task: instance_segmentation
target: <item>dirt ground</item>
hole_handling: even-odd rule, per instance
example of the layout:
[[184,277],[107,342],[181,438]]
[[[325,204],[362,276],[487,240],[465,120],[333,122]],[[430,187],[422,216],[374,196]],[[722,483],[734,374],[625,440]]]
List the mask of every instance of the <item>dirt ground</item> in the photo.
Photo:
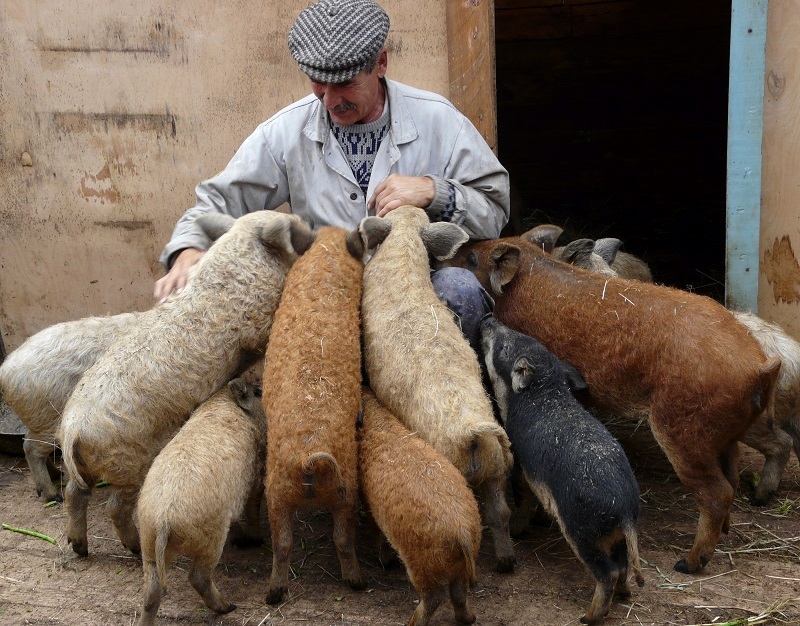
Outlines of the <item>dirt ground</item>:
[[[645,428],[613,427],[628,452],[641,488],[640,546],[646,583],[628,602],[614,604],[605,625],[628,624],[800,624],[800,469],[794,456],[773,503],[761,509],[751,507],[747,502],[763,460],[743,446],[742,483],[732,514],[732,531],[721,540],[713,559],[699,576],[673,572],[672,565],[691,547],[697,519],[696,507]],[[24,458],[0,453],[0,522],[50,535],[56,544],[11,531],[0,531],[0,624],[67,624],[75,626],[136,623],[142,588],[141,563],[117,541],[102,507],[109,493],[99,488],[90,508],[89,558],[78,558],[66,543],[64,504],[45,507],[36,495]],[[168,573],[169,592],[160,608],[159,623],[261,626],[268,624],[351,625],[406,625],[418,598],[402,567],[384,570],[377,560],[368,523],[358,528],[358,554],[370,586],[363,592],[352,591],[340,582],[339,568],[330,536],[330,516],[320,511],[299,517],[295,526],[295,541],[289,599],[279,606],[268,606],[264,600],[271,564],[269,547],[242,550],[227,546],[215,575],[219,588],[238,608],[228,615],[217,616],[206,609],[186,579],[186,560],[178,560]],[[478,583],[469,600],[480,625],[576,625],[587,607],[594,585],[553,524],[532,525],[528,535],[515,543],[518,563],[514,574],[496,574],[491,539],[485,532],[478,563]],[[433,625],[456,624],[448,602],[435,613]]]

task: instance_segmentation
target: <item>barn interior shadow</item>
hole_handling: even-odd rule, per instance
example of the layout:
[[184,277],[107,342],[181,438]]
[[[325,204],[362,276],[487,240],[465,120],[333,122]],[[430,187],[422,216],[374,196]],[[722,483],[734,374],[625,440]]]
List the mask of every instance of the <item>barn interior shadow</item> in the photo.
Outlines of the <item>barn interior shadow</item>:
[[623,249],[648,261],[656,282],[724,300],[726,197],[727,108],[731,0],[710,0],[700,3],[689,0],[495,0],[499,158],[510,172],[512,187],[512,221],[507,232],[514,235],[540,223],[554,223],[564,228],[559,244],[578,237],[617,237],[623,241]]

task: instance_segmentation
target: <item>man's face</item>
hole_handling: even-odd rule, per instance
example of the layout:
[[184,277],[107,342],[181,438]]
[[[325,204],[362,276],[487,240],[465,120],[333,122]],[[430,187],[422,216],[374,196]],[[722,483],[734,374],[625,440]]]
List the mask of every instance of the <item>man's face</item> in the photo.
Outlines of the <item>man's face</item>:
[[334,122],[340,125],[348,125],[371,122],[379,118],[383,111],[384,99],[383,87],[380,80],[386,73],[386,51],[383,50],[375,67],[370,74],[363,70],[348,80],[340,83],[326,83],[311,81],[313,93],[320,99]]

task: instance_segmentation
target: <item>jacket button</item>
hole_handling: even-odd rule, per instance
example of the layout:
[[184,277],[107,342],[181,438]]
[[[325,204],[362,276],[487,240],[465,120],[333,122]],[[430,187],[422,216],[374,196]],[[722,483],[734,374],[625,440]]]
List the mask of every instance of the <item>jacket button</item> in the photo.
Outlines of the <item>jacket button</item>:
[[358,194],[354,192],[350,194],[350,199],[354,201],[358,198]]

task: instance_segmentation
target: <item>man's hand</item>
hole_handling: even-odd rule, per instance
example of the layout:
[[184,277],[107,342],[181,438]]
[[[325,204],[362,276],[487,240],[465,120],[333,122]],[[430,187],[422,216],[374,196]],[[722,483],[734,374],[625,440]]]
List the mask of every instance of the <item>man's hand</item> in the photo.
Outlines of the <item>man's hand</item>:
[[167,274],[155,283],[154,293],[154,297],[159,303],[163,303],[172,292],[180,293],[186,285],[188,272],[191,267],[196,264],[205,253],[205,251],[193,248],[186,248],[178,254],[172,267]]
[[375,215],[382,218],[391,211],[403,205],[411,205],[422,208],[428,208],[435,196],[435,186],[433,180],[426,176],[403,176],[396,174],[390,174],[386,179],[376,186],[375,191],[368,204],[369,208],[375,210]]

